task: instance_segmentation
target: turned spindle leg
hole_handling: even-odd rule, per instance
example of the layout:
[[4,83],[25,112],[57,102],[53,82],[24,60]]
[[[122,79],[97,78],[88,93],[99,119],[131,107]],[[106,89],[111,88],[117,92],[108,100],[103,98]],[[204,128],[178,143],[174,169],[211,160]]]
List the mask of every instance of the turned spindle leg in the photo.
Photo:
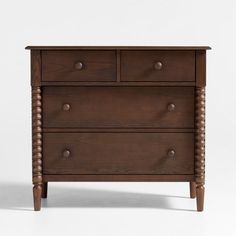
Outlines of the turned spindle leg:
[[196,109],[195,124],[196,128],[195,135],[195,174],[196,188],[196,192],[197,210],[199,211],[203,211],[204,203],[204,194],[205,172],[205,88],[203,87],[197,87],[196,90],[196,105],[195,103]]
[[33,188],[34,205],[34,210],[36,211],[40,211],[41,207],[41,200],[42,190],[42,186],[40,185],[35,185]]
[[204,186],[200,185],[201,186],[197,186],[196,191],[197,199],[196,197],[197,201],[197,211],[203,211],[204,207]]
[[39,211],[41,208],[42,185],[42,134],[42,130],[41,125],[42,127],[41,116],[42,118],[41,111],[41,88],[37,86],[38,87],[32,87],[32,164],[33,172],[32,170],[33,180],[33,186],[34,208],[35,211]]

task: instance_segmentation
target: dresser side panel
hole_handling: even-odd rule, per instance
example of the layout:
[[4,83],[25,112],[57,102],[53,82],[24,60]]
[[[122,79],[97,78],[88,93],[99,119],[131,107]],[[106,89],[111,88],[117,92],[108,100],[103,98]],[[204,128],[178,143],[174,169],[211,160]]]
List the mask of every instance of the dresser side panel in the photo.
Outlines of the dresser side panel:
[[206,51],[204,50],[198,50],[200,51],[196,51],[196,86],[199,87],[205,87],[206,85]]
[[31,86],[40,86],[41,84],[41,51],[39,50],[31,50]]

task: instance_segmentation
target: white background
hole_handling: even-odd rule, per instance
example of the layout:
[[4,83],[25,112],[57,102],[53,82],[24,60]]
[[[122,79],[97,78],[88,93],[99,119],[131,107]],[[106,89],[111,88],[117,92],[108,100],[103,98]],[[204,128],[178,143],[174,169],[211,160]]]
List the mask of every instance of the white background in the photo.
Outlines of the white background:
[[[236,235],[235,223],[236,197],[235,187],[236,171],[236,123],[236,91],[236,0],[180,0],[176,1],[166,0],[121,0],[117,1],[107,0],[92,1],[88,0],[46,1],[20,0],[0,0],[0,70],[1,74],[0,87],[0,229],[0,235],[41,235],[101,235],[105,236],[138,235]],[[203,213],[196,212],[195,200],[189,199],[188,183],[50,183],[48,200],[43,200],[41,212],[32,212],[31,169],[31,108],[29,51],[23,49],[28,45],[208,45],[214,49],[208,52],[207,60],[207,129],[206,152],[206,188],[205,209]]]

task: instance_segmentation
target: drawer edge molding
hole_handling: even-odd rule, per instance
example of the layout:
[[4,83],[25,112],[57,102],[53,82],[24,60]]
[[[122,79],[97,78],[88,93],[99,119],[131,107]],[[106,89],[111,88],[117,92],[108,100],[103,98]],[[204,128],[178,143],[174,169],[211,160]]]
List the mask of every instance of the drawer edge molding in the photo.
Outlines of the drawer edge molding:
[[88,128],[68,128],[62,127],[64,128],[59,128],[53,127],[55,128],[48,128],[47,127],[43,128],[43,130],[44,133],[84,133],[82,132],[89,133],[99,133],[103,132],[104,133],[194,133],[195,131],[195,129],[191,128],[98,128],[94,127]]
[[70,182],[75,181],[79,181],[106,182],[118,181],[125,182],[147,182],[151,181],[154,182],[158,181],[169,182],[186,182],[193,181],[194,179],[194,175],[116,175],[118,174],[112,175],[82,175],[59,175],[45,174],[44,176],[44,180],[47,181],[55,182],[59,181]]
[[171,81],[161,82],[162,81],[154,82],[133,82],[127,81],[103,82],[99,81],[99,82],[90,81],[92,82],[84,82],[66,81],[68,82],[62,81],[56,81],[50,82],[46,81],[42,81],[41,84],[43,86],[83,86],[87,87],[92,86],[92,87],[96,86],[97,87],[102,86],[100,87],[109,86],[119,86],[132,87],[132,86],[136,87],[143,86],[141,87],[148,86],[153,86],[157,87],[160,86],[167,87],[165,86],[172,87],[170,86],[178,87],[182,87],[184,86],[189,87],[187,86],[191,87],[196,85],[195,81],[181,81],[175,82]]

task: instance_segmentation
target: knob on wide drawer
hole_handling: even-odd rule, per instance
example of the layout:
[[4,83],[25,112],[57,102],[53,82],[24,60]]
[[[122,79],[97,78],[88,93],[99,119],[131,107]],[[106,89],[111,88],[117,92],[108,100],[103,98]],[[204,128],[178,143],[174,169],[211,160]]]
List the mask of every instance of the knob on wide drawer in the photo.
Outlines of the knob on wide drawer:
[[71,154],[70,150],[66,149],[65,149],[62,154],[64,158],[69,158]]
[[65,111],[69,111],[71,108],[70,104],[66,103],[65,105],[64,103],[62,109]]
[[175,156],[175,150],[173,149],[169,149],[167,152],[167,156],[170,158],[174,158]]
[[76,62],[74,66],[76,68],[74,69],[81,70],[83,69],[83,63],[79,61],[80,62]]
[[163,66],[162,62],[159,61],[154,64],[154,68],[157,70],[161,70]]
[[170,112],[175,110],[176,106],[174,103],[170,103],[170,105],[169,103],[167,107],[168,111],[170,111]]

